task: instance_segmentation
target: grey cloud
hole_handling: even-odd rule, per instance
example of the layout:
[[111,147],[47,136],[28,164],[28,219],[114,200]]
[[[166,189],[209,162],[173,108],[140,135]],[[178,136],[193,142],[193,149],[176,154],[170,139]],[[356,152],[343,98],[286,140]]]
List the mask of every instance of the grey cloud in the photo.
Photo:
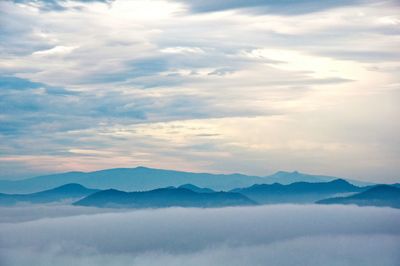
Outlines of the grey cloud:
[[[398,210],[382,208],[362,208],[351,206],[276,205],[270,206],[243,208],[205,209],[184,209],[178,208],[94,214],[89,210],[91,214],[74,216],[54,218],[48,218],[19,223],[3,223],[0,229],[0,253],[3,265],[24,265],[29,261],[30,265],[66,264],[83,265],[93,264],[98,265],[189,265],[265,265],[266,261],[275,265],[319,265],[323,264],[338,265],[371,265],[394,266],[399,262],[400,230],[397,225],[400,215]],[[22,218],[16,213],[8,212],[10,222]],[[61,206],[60,213],[66,213]]]
[[235,70],[228,67],[224,68],[220,68],[213,71],[207,74],[210,75],[214,75],[223,76],[227,74],[233,73]]
[[[67,0],[11,0],[12,2],[19,3],[30,4],[39,5],[40,9],[44,11],[64,11],[68,9],[65,5],[65,3],[69,1]],[[111,3],[115,0],[74,0],[77,2],[85,3],[96,2]]]
[[77,206],[67,205],[58,203],[54,204],[49,204],[35,205],[27,204],[17,205],[13,207],[5,207],[1,206],[0,209],[1,216],[0,219],[0,224],[7,223],[17,223],[37,220],[45,218],[70,217],[72,216],[85,215],[114,212],[112,213],[117,213],[126,210],[111,209],[101,208],[81,207]]
[[[38,36],[34,34],[34,25],[37,25],[38,22],[31,16],[27,16],[22,19],[15,19],[15,16],[21,17],[21,13],[15,12],[10,2],[6,1],[2,1],[0,4],[0,25],[2,25],[0,28],[0,39],[1,43],[3,43],[0,47],[0,52],[4,54],[11,55],[26,55],[31,53],[36,50],[43,50],[51,48],[51,44],[46,43]],[[25,36],[22,38],[20,37]]]
[[[347,101],[347,105],[339,107],[346,111],[345,118],[354,111],[354,102],[377,91],[359,92],[357,80],[351,80],[351,73],[332,72],[325,77],[313,78],[311,72],[276,69],[286,62],[245,57],[242,52],[265,48],[280,49],[337,59],[347,59],[376,64],[365,68],[387,73],[391,76],[386,82],[396,82],[396,36],[386,35],[397,31],[395,11],[393,1],[378,1],[375,8],[371,9],[370,1],[259,1],[185,1],[195,13],[175,13],[165,20],[120,19],[114,12],[118,2],[93,12],[89,3],[81,10],[72,9],[67,12],[52,12],[52,3],[63,7],[66,1],[35,1],[44,7],[38,12],[15,5],[13,1],[0,2],[0,38],[1,72],[6,82],[20,83],[19,89],[3,82],[0,94],[0,132],[2,156],[43,155],[54,156],[62,154],[68,162],[73,156],[68,149],[89,148],[99,150],[115,147],[115,153],[129,154],[130,150],[139,149],[157,160],[157,153],[191,163],[199,159],[207,172],[211,167],[220,171],[235,170],[261,173],[268,168],[293,168],[306,165],[325,165],[312,171],[329,173],[344,169],[343,163],[333,164],[331,159],[343,156],[327,151],[310,154],[306,150],[293,158],[293,151],[283,150],[272,152],[260,144],[258,148],[266,150],[262,154],[248,147],[238,150],[229,145],[239,140],[228,140],[229,134],[222,131],[218,140],[198,140],[175,146],[148,136],[129,135],[121,136],[100,135],[105,132],[138,124],[187,120],[232,117],[249,117],[280,115],[284,119],[300,120],[292,114],[312,110],[300,118],[307,129],[294,125],[274,134],[294,133],[286,136],[288,142],[307,134],[311,140],[329,123],[333,124],[329,132],[324,132],[319,144],[340,139],[341,144],[350,146],[361,139],[365,141],[362,145],[378,147],[362,154],[375,154],[382,158],[398,158],[398,150],[393,148],[397,140],[390,136],[396,133],[388,117],[395,117],[398,109],[392,108],[390,113],[383,113],[390,106],[378,95],[364,105],[362,111],[343,128],[338,121],[323,113],[324,105],[328,108],[335,102]],[[358,156],[356,162],[363,162],[362,171],[349,167],[344,174],[359,178],[383,178],[390,167],[390,178],[394,179],[399,166],[377,166],[366,157]],[[279,16],[267,16],[238,12],[227,15],[204,14],[209,11],[233,9],[243,8],[250,12],[258,11]],[[46,55],[46,51],[58,46],[77,47],[66,53]],[[198,52],[165,53],[166,48],[188,47]],[[34,171],[28,162],[14,161],[15,165],[24,165],[27,177]],[[359,51],[347,52],[366,45],[372,52]],[[361,123],[372,127],[355,126],[361,117],[369,118]],[[306,14],[331,8],[332,13]],[[378,125],[381,133],[377,133],[373,120],[384,121]],[[370,120],[369,109],[380,115]],[[388,98],[396,100],[397,94],[388,91]],[[386,106],[369,108],[375,101]],[[223,158],[213,157],[213,152],[225,154]],[[383,24],[375,25],[382,18],[390,19]],[[49,160],[41,163],[50,167],[54,163]],[[366,15],[352,19],[358,11]],[[351,3],[350,8],[334,9]],[[393,155],[386,152],[386,146],[393,150]],[[259,125],[248,126],[256,132]],[[295,13],[301,16],[281,16]],[[274,138],[267,130],[264,135]],[[339,89],[347,84],[350,89]],[[45,53],[31,55],[39,50]],[[344,93],[340,99],[333,96]],[[312,116],[311,122],[303,119]],[[400,165],[392,159],[392,165]],[[93,155],[93,161],[100,158]],[[180,168],[182,164],[170,167]],[[195,154],[199,149],[203,154]]]
[[291,15],[308,13],[339,7],[350,5],[367,1],[353,0],[327,0],[323,1],[311,0],[286,0],[282,1],[266,0],[225,0],[219,1],[207,0],[203,1],[189,0],[181,0],[182,3],[187,3],[193,12],[207,12],[220,11],[234,9],[249,9],[249,11],[276,14],[280,14]]
[[33,82],[29,80],[13,76],[0,75],[0,95],[7,95],[11,91],[33,90],[37,92],[39,88],[45,91],[43,92],[47,94],[62,95],[78,95],[79,93],[62,88],[58,87],[49,86],[43,83],[37,82]]
[[394,51],[372,51],[364,50],[366,51],[354,50],[334,50],[330,51],[326,50],[319,53],[316,51],[315,53],[320,55],[327,56],[334,58],[338,58],[348,60],[353,60],[363,62],[370,62],[374,63],[385,62],[396,62],[400,61],[400,52]]

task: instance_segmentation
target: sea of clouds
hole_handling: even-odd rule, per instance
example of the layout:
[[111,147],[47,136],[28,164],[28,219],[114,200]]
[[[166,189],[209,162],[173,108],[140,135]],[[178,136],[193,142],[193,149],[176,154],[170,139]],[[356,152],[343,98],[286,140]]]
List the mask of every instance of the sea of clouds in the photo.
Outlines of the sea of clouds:
[[400,266],[400,210],[385,208],[345,206],[303,205],[269,205],[271,206],[217,208],[216,209],[178,208],[135,210],[116,210],[63,206],[26,206],[0,209],[0,266],[27,265],[34,266],[59,265],[89,266],[94,265],[245,265],[355,265]]

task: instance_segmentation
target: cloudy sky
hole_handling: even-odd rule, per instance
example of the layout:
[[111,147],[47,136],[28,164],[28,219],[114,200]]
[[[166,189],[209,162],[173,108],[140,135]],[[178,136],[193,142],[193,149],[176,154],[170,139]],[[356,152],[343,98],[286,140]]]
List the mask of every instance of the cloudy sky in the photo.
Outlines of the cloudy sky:
[[75,170],[89,171],[103,168],[144,166],[195,171],[232,172],[265,175],[281,170],[328,174],[370,181],[393,182],[400,178],[400,48],[400,5],[398,1],[364,0],[295,1],[245,0],[200,1],[190,0],[119,0],[113,1],[16,0],[0,2],[0,179],[16,179],[39,174]]

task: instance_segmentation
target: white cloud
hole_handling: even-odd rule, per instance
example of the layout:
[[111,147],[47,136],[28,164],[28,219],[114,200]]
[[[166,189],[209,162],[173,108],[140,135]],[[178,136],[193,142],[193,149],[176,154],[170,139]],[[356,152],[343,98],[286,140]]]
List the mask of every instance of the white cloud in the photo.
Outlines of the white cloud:
[[204,52],[201,48],[195,47],[168,47],[161,50],[160,51],[164,53],[204,53]]
[[75,49],[78,48],[75,46],[55,46],[55,47],[45,50],[37,51],[33,53],[32,54],[32,55],[41,56],[45,56],[60,55],[64,55],[70,53]]
[[[362,208],[351,206],[275,205],[271,206],[213,209],[190,209],[178,208],[129,211],[117,213],[105,213],[41,219],[27,222],[2,223],[0,229],[0,252],[2,265],[44,265],[161,265],[265,265],[266,260],[274,265],[319,265],[323,264],[336,265],[370,265],[395,266],[399,260],[398,251],[400,243],[400,232],[397,224],[400,214],[398,210],[386,208]],[[21,218],[16,213],[5,213],[13,218],[17,221]],[[60,207],[59,214],[72,215]],[[19,211],[36,212],[33,208]],[[47,214],[42,210],[43,218]]]

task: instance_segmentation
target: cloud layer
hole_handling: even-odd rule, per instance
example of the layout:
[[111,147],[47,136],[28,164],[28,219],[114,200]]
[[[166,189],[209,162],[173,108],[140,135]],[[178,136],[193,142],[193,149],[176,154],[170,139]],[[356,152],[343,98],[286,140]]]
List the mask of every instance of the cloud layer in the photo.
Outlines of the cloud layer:
[[128,0],[106,1],[39,1],[20,0],[0,2],[0,166],[2,179],[28,177],[36,174],[74,170],[91,170],[110,167],[143,165],[185,170],[239,172],[264,175],[277,170],[296,170],[391,183],[398,179],[400,151],[400,128],[395,122],[399,113],[399,12],[398,1],[283,1],[198,1]]
[[[397,225],[400,215],[398,210],[386,208],[362,208],[351,206],[314,206],[277,205],[272,206],[214,209],[183,209],[177,208],[80,215],[67,217],[41,219],[27,222],[3,223],[0,229],[0,256],[2,265],[51,265],[159,265],[162,261],[162,265],[263,265],[267,262],[274,265],[319,265],[329,263],[329,265],[397,265],[400,260],[398,252],[400,245],[400,231]],[[61,208],[60,213],[66,213]],[[15,216],[11,215],[9,221]],[[16,221],[20,218],[17,214]]]

